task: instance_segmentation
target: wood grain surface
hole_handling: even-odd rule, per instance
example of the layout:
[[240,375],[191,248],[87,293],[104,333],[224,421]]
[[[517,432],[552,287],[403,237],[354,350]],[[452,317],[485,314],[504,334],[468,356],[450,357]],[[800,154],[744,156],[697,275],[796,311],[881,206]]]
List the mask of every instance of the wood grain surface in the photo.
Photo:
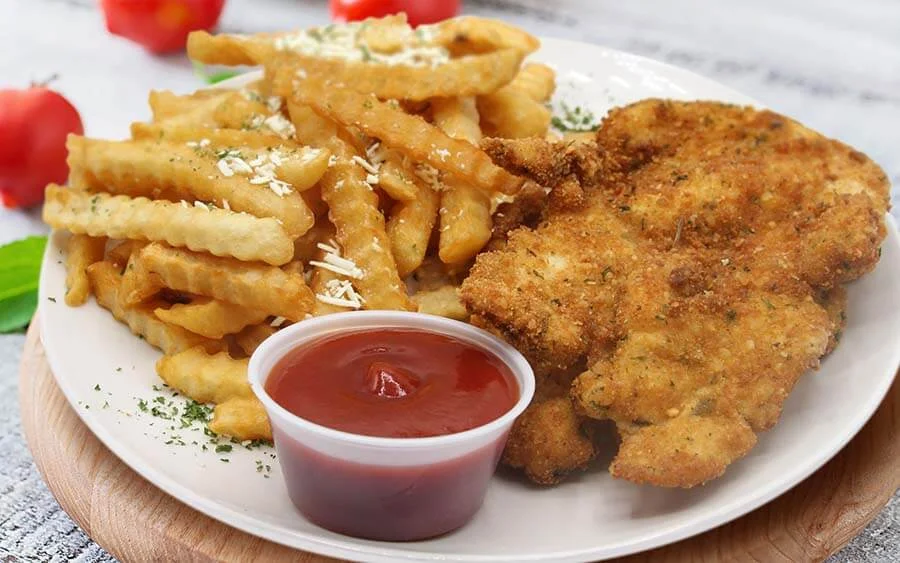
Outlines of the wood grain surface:
[[[157,489],[121,462],[80,421],[56,385],[39,342],[37,320],[30,327],[21,365],[20,402],[24,432],[38,469],[62,507],[92,539],[122,561],[210,561],[323,562],[331,559],[287,548],[241,532],[197,512]],[[655,563],[736,561],[785,562],[820,561],[841,548],[873,519],[900,485],[900,381],[898,377],[877,413],[847,447],[811,477],[774,501],[729,524],[675,544],[622,559],[622,563]]]

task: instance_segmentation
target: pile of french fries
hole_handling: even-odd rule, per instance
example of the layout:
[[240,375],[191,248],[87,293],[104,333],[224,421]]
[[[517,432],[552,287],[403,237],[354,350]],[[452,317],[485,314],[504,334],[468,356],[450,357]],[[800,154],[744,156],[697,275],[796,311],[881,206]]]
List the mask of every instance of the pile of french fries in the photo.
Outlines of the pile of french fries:
[[412,30],[402,15],[294,32],[245,36],[193,33],[188,40],[189,56],[206,64],[263,66],[264,78],[239,89],[212,88],[181,96],[164,91],[150,93],[151,123],[133,123],[129,140],[111,141],[69,136],[69,186],[48,185],[43,217],[52,228],[68,231],[66,303],[78,307],[93,293],[98,303],[164,354],[156,369],[166,384],[195,401],[216,404],[211,430],[240,440],[272,438],[265,412],[249,389],[246,358],[274,331],[309,317],[356,309],[416,310],[466,320],[468,316],[456,292],[472,261],[492,237],[492,215],[499,203],[513,201],[524,181],[495,165],[478,146],[482,136],[515,138],[547,135],[551,117],[546,105],[556,85],[553,71],[545,65],[522,62],[539,44],[533,36],[500,22],[466,17]]

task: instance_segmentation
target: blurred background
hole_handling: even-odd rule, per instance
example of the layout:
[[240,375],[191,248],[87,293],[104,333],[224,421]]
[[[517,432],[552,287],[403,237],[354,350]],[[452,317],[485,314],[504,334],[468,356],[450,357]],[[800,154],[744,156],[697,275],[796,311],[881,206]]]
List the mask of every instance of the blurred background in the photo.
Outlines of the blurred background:
[[[715,79],[832,137],[839,138],[868,154],[885,169],[894,186],[900,185],[900,1],[896,0],[717,0],[647,0],[632,2],[605,0],[463,0],[460,12],[502,18],[535,34],[596,43],[667,62]],[[0,0],[0,192],[11,160],[19,162],[20,139],[47,120],[60,125],[59,115],[36,108],[33,115],[19,114],[14,131],[9,113],[19,107],[5,100],[28,99],[20,90],[53,77],[49,87],[70,102],[89,136],[119,138],[127,135],[129,122],[149,117],[146,101],[149,89],[194,90],[219,77],[219,69],[196,69],[180,51],[178,42],[154,29],[153,17],[179,18],[178,4],[204,5],[203,11],[216,12],[220,0],[103,0]],[[111,559],[76,528],[51,497],[34,468],[21,435],[16,402],[16,384],[19,354],[25,338],[20,334],[0,335],[0,510],[0,561],[10,554],[37,561],[106,561]],[[225,0],[216,29],[230,33],[270,31],[327,23],[333,15],[326,0]],[[835,561],[900,561],[897,500]],[[0,209],[0,245],[45,231],[34,209]],[[343,17],[404,0],[358,0],[336,8]],[[451,0],[408,0],[418,10],[435,15],[454,9]],[[121,11],[129,5],[149,5],[146,22],[129,20]],[[105,17],[120,15],[115,36],[108,31]],[[174,52],[152,54],[148,48]]]

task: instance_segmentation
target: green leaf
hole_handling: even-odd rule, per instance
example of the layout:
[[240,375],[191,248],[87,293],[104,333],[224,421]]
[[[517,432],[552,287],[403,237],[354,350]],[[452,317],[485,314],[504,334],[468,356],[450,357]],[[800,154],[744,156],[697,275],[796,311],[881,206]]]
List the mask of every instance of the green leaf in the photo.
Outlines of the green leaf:
[[205,66],[197,62],[193,62],[194,71],[196,76],[208,84],[215,84],[234,77],[242,73],[230,70],[226,70],[215,72],[211,74],[207,73]]
[[0,246],[0,334],[15,331],[27,326],[32,317],[37,305],[37,294],[41,262],[48,238],[35,236]]

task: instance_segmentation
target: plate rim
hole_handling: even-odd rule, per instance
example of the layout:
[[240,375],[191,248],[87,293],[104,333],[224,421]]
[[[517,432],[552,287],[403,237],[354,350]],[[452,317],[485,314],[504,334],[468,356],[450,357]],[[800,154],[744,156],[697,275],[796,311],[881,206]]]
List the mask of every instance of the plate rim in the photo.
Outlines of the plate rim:
[[[204,497],[128,453],[98,419],[76,407],[76,391],[59,378],[54,367],[65,364],[47,340],[48,322],[40,322],[40,337],[53,378],[76,415],[113,455],[154,486],[188,506],[223,524],[278,544],[327,556],[376,561],[465,561],[482,563],[508,561],[576,561],[586,557],[610,558],[646,551],[683,540],[726,524],[766,504],[800,483],[824,465],[846,446],[861,430],[879,407],[893,382],[900,364],[900,347],[893,349],[891,363],[895,375],[884,379],[881,389],[876,390],[871,401],[858,411],[842,437],[834,442],[835,446],[816,457],[814,461],[792,466],[793,470],[785,473],[791,477],[780,479],[777,485],[762,495],[753,497],[749,501],[738,499],[713,511],[673,527],[662,533],[648,535],[613,548],[558,551],[551,554],[483,555],[453,555],[402,549],[403,544],[394,544],[390,547],[353,545],[344,540],[339,542],[275,524],[263,524],[257,519]],[[622,57],[715,84],[717,88],[760,108],[766,105],[710,78],[675,65],[596,44],[551,37],[540,37],[542,42],[582,50],[597,50],[613,56]],[[48,244],[43,258],[40,281],[39,304],[47,298],[48,285],[45,281],[45,274],[54,259],[51,255],[55,244]],[[262,71],[254,70],[215,84],[212,88],[228,88],[243,85],[261,76]],[[893,215],[885,214],[887,233],[882,245],[892,244],[900,251],[900,232]],[[288,542],[288,537],[299,541]]]

